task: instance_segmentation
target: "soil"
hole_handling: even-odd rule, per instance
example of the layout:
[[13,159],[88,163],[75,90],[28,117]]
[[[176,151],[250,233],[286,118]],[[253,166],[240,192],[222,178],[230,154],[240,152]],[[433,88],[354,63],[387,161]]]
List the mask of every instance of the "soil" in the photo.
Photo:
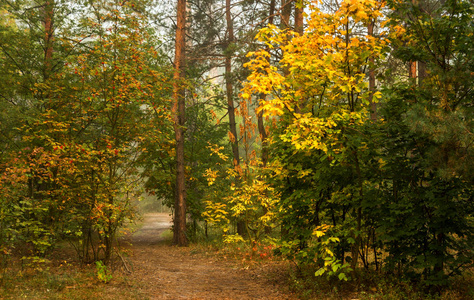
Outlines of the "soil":
[[249,268],[236,261],[228,261],[218,257],[212,257],[198,251],[192,247],[178,247],[170,246],[169,238],[170,234],[164,234],[171,227],[171,217],[165,213],[152,213],[144,215],[144,225],[129,238],[131,255],[129,259],[129,267],[132,276],[139,284],[141,294],[145,295],[151,299],[298,299],[287,291],[281,290],[284,278],[278,266],[270,264]]

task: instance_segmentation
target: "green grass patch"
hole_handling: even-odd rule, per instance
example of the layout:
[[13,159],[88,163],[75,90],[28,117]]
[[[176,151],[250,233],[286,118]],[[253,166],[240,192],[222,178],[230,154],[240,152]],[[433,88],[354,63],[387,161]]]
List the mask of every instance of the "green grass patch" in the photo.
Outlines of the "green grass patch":
[[166,240],[172,240],[173,236],[173,231],[170,229],[167,230],[162,233],[161,232],[161,237]]

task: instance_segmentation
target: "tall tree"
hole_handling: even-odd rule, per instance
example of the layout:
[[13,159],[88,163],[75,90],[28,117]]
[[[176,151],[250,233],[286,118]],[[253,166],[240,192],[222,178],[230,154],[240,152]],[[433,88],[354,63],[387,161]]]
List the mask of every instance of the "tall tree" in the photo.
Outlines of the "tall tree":
[[303,1],[297,1],[297,3],[295,3],[295,32],[297,32],[300,36],[303,35],[304,28],[303,11]]
[[52,63],[53,48],[54,34],[54,0],[47,0],[44,4],[44,27],[45,37],[44,46],[45,50],[44,57],[44,76],[46,79],[51,71]]
[[[227,104],[227,109],[230,129],[229,133],[233,156],[233,165],[239,175],[240,164],[239,142],[239,138],[237,131],[235,116],[235,112],[232,71],[232,57],[234,53],[235,44],[234,43],[234,32],[233,19],[231,13],[232,6],[231,5],[231,0],[226,0],[225,14],[226,16],[226,26],[227,28],[225,46],[225,81]],[[243,235],[245,234],[245,225],[241,220],[237,220],[237,230],[238,234]],[[240,180],[238,175],[236,184],[240,184],[237,182]]]
[[232,67],[232,58],[234,51],[234,35],[233,20],[231,14],[231,0],[226,0],[226,9],[225,13],[226,17],[227,35],[225,46],[225,81],[227,104],[228,105],[227,109],[229,118],[230,134],[230,138],[232,146],[233,156],[233,164],[236,169],[240,166],[240,158],[238,140],[239,140],[236,128],[235,111],[233,90]]
[[178,0],[177,5],[177,25],[175,37],[175,49],[173,85],[173,106],[172,110],[173,114],[176,148],[176,168],[175,201],[174,232],[173,243],[179,246],[186,246],[188,242],[186,235],[186,190],[185,167],[184,145],[185,145],[184,135],[185,117],[185,89],[184,85],[185,75],[186,24],[186,17],[187,5],[186,0]]
[[[147,22],[131,3],[113,0],[76,2],[55,0],[57,1],[41,1],[41,5],[35,5],[34,1],[1,1],[0,6],[5,8],[19,30],[1,21],[0,50],[2,78],[11,84],[2,83],[1,106],[10,112],[9,122],[5,125],[1,114],[2,132],[11,129],[6,135],[15,145],[6,145],[7,152],[0,162],[0,185],[2,205],[2,219],[11,223],[4,225],[29,247],[34,255],[44,255],[58,239],[68,239],[75,246],[81,260],[87,262],[100,259],[107,263],[111,258],[115,233],[124,221],[133,219],[133,207],[131,200],[137,187],[137,162],[144,149],[142,141],[146,139],[143,133],[149,134],[152,121],[150,110],[164,110],[162,99],[171,95],[170,90],[162,85],[170,79],[157,67],[164,62],[155,47],[158,45],[150,30],[139,30]],[[3,207],[12,207],[20,202],[19,209],[3,211]],[[75,16],[81,26],[69,21]],[[20,110],[24,113],[16,118],[16,110]],[[161,120],[167,120],[167,116],[162,116]]]
[[[319,8],[316,3],[310,6],[311,15],[308,21],[308,29],[301,37],[285,29],[279,30],[273,26],[262,30],[258,36],[260,40],[282,50],[282,58],[275,67],[266,60],[269,54],[265,49],[254,52],[255,58],[248,65],[252,72],[245,90],[248,94],[265,92],[273,96],[260,104],[265,115],[278,115],[278,128],[273,131],[273,164],[278,186],[282,194],[280,206],[286,242],[284,247],[295,247],[281,251],[313,260],[316,256],[320,258],[319,252],[324,252],[324,245],[312,242],[313,230],[321,226],[322,208],[332,206],[333,224],[345,227],[345,236],[341,238],[345,250],[352,243],[352,267],[356,266],[359,255],[362,218],[361,204],[365,196],[362,185],[364,178],[362,160],[363,149],[358,127],[366,121],[368,94],[365,75],[362,71],[367,68],[369,54],[378,60],[385,48],[383,37],[371,38],[355,34],[371,17],[375,18],[382,15],[375,1],[363,2],[344,1],[334,14]],[[339,262],[328,256],[328,260],[340,265],[345,261],[344,251],[337,250]],[[338,210],[343,220],[339,222],[333,210]]]

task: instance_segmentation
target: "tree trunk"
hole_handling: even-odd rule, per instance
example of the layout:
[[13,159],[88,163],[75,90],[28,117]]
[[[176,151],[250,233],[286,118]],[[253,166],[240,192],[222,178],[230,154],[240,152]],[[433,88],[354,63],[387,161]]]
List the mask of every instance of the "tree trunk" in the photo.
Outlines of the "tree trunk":
[[276,2],[275,0],[271,0],[270,2],[269,13],[269,24],[274,24],[274,18]]
[[[376,104],[373,99],[373,95],[375,91],[375,72],[374,67],[375,61],[373,56],[372,55],[369,59],[369,92],[370,90],[369,97],[369,104],[370,114],[371,120],[376,120],[377,118],[377,109]],[[374,32],[374,21],[371,21],[368,26],[368,34],[369,36],[373,36]]]
[[[304,31],[303,16],[303,7],[299,7],[298,2],[295,6],[295,30],[300,36],[303,35]],[[302,3],[301,4],[302,6]]]
[[183,82],[185,77],[184,71],[185,67],[185,35],[186,13],[186,0],[178,0],[177,7],[177,23],[175,49],[173,91],[173,111],[174,126],[176,145],[176,179],[174,229],[173,244],[180,246],[187,246],[186,227],[186,196],[185,173],[184,144],[185,105],[185,91],[183,86]]
[[[409,78],[414,80],[413,81],[416,83],[418,75],[418,66],[417,61],[410,61],[409,64]],[[416,0],[412,0],[413,5],[416,6],[418,5],[418,1]]]
[[417,77],[417,62],[415,61],[410,61],[409,64],[409,78],[414,79],[418,78]]
[[[259,133],[261,140],[261,154],[262,166],[264,169],[267,165],[268,159],[268,147],[267,134],[263,118],[263,113],[261,110],[257,115],[257,121]],[[269,24],[273,25],[274,21],[275,5],[275,0],[271,0],[269,8]],[[266,94],[263,93],[259,95],[259,101],[263,103],[266,99]],[[267,235],[271,234],[272,228],[266,225],[264,230]],[[263,209],[264,214],[267,214],[268,210],[265,206]],[[270,50],[267,46],[267,51],[270,52]]]
[[[262,149],[261,158],[263,167],[267,166],[268,159],[267,138],[267,134],[264,123],[263,117],[263,113],[261,110],[261,112],[257,114],[257,120],[259,133],[261,140],[262,145]],[[274,16],[275,10],[275,0],[271,0],[269,10],[269,24],[273,26],[274,19],[273,14]],[[266,100],[266,95],[263,93],[259,95],[259,101],[262,102]],[[267,51],[271,50],[267,47]]]
[[[239,171],[240,165],[240,157],[238,139],[236,127],[234,102],[233,95],[233,86],[231,74],[232,74],[232,57],[233,51],[232,49],[234,40],[233,23],[231,15],[231,0],[226,0],[226,14],[227,34],[225,54],[225,75],[226,95],[228,106],[228,111],[230,131],[230,137],[233,155],[233,164],[235,169]],[[244,222],[238,219],[237,224],[237,233],[242,236],[246,235],[246,230]],[[241,179],[236,179],[237,181]]]
[[359,250],[361,246],[362,241],[361,240],[362,218],[362,201],[364,197],[363,190],[363,184],[362,173],[360,168],[360,164],[357,150],[354,150],[353,152],[356,171],[359,188],[359,197],[357,205],[356,218],[356,232],[354,238],[356,242],[352,245],[351,254],[352,259],[351,263],[351,267],[355,276],[356,269],[358,264]]
[[232,50],[234,39],[233,27],[231,15],[231,0],[226,0],[226,12],[227,34],[225,64],[225,75],[226,95],[228,106],[228,112],[230,129],[232,150],[233,154],[233,164],[235,168],[238,168],[240,164],[240,157],[238,143],[238,139],[236,127],[235,114],[235,110],[233,96],[233,85],[231,76],[232,68]]
[[[281,0],[280,15],[280,29],[284,30],[289,28],[290,27],[290,23],[289,23],[292,7],[292,0]],[[285,239],[289,238],[289,231],[290,230],[286,229],[286,224],[283,223],[285,221],[282,221],[281,228],[281,237]],[[289,76],[289,71],[287,67],[283,67],[282,70],[285,77]],[[295,112],[299,112],[299,108],[296,104],[295,108]]]
[[44,29],[45,33],[44,68],[44,78],[47,79],[50,75],[52,67],[53,42],[54,38],[54,29],[53,25],[54,13],[54,0],[46,0],[44,7]]
[[[264,123],[263,117],[263,113],[261,110],[257,115],[257,120],[259,133],[261,140],[261,148],[262,146],[261,155],[262,165],[264,168],[267,164],[268,160],[267,134]],[[260,102],[262,102],[266,100],[266,95],[262,93],[259,98],[260,98]]]
[[281,18],[281,26],[280,24],[281,29],[286,29],[290,28],[290,14],[291,16],[292,6],[293,0],[281,0],[281,6],[280,10]]

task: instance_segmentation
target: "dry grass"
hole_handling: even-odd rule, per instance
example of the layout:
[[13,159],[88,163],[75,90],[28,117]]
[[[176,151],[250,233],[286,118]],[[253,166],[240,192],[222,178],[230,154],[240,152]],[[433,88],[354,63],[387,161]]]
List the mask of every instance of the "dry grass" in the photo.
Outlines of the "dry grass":
[[8,271],[0,288],[0,299],[145,299],[141,296],[138,288],[139,284],[135,282],[130,278],[119,272],[114,272],[112,281],[107,284],[101,282],[97,279],[95,267],[89,266],[84,267],[70,266],[67,267],[50,269],[42,271],[25,271],[16,273],[12,270]]
[[112,267],[113,280],[107,284],[100,281],[97,276],[97,270],[95,265],[81,265],[74,259],[75,253],[71,248],[63,247],[53,253],[49,258],[47,263],[34,266],[26,266],[21,264],[19,257],[11,256],[6,267],[2,271],[2,275],[0,275],[0,299],[146,299],[140,296],[139,283],[135,282],[123,269],[119,260],[114,263]]

